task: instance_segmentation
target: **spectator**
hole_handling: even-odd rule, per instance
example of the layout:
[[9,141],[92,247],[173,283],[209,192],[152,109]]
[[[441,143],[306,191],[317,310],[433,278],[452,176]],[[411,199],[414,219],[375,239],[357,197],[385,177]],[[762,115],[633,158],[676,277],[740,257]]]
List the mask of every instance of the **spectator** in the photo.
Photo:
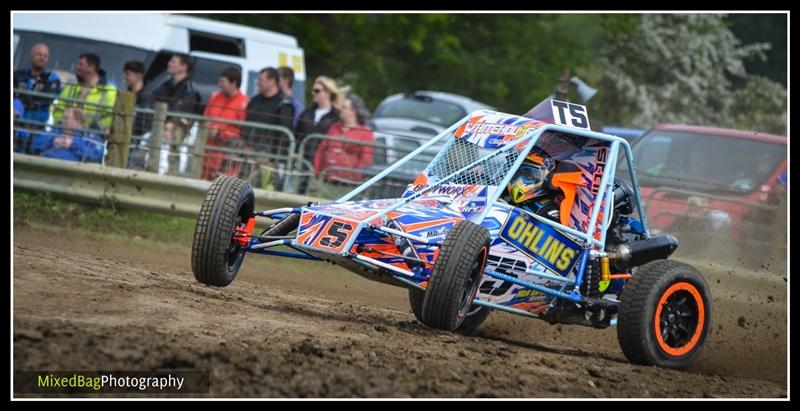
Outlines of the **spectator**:
[[[155,104],[155,100],[153,96],[149,94],[144,94],[141,92],[144,87],[144,73],[145,67],[142,61],[127,61],[123,67],[123,80],[128,91],[136,95],[135,107],[145,109],[152,109]],[[151,130],[152,125],[152,115],[146,114],[136,114],[133,126],[133,135],[139,136]]]
[[[14,138],[14,153],[29,153],[29,134],[24,126],[14,130],[13,134]],[[14,98],[13,103],[13,109],[14,121],[24,116],[24,108],[20,98]]]
[[[146,94],[142,93],[144,86],[144,75],[145,67],[142,61],[128,61],[123,66],[123,80],[128,91],[135,94],[136,98],[135,107],[145,109],[153,109],[155,104],[155,100],[152,94]],[[140,143],[144,137],[152,128],[153,114],[136,113],[133,121],[132,134]],[[146,158],[148,150],[136,144],[130,145],[128,160],[128,168],[137,169],[144,169],[146,165]]]
[[[283,126],[291,130],[294,117],[294,108],[291,102],[280,90],[278,72],[275,68],[265,68],[260,71],[257,81],[258,94],[252,97],[247,106],[246,121]],[[269,141],[273,137],[274,133],[267,134],[256,128],[244,128],[243,135],[248,144],[260,146],[270,145],[270,152],[275,152],[277,147],[274,141]]]
[[[72,99],[68,101],[60,101],[54,105],[54,111],[53,115],[56,122],[61,122],[62,116],[66,107],[81,106],[85,120],[83,127],[97,130],[101,133],[107,133],[111,126],[113,110],[112,109],[116,99],[116,87],[107,83],[105,73],[100,67],[100,59],[95,53],[84,53],[79,56],[76,68],[76,75],[78,82],[73,84],[66,84],[59,95],[59,99]],[[84,104],[77,103],[73,100],[81,100]]]
[[297,98],[293,96],[294,71],[288,67],[284,66],[278,68],[280,90],[290,100],[292,105],[294,108],[294,116],[292,126],[292,128],[296,128],[298,119],[303,110],[303,106]]
[[31,48],[29,55],[30,67],[13,72],[14,88],[33,92],[49,94],[53,96],[52,98],[36,97],[14,93],[15,97],[22,103],[21,119],[37,123],[24,123],[22,127],[30,129],[43,129],[50,117],[50,105],[61,89],[61,83],[55,72],[46,70],[46,66],[49,60],[49,47],[41,42]]
[[[320,143],[315,153],[314,166],[315,174],[319,177],[323,176],[326,182],[339,182],[343,181],[360,182],[363,177],[358,170],[371,166],[373,161],[373,147],[375,140],[373,133],[367,125],[368,112],[362,99],[355,95],[351,95],[344,100],[340,114],[341,120],[332,125],[327,134],[331,136],[342,136],[341,141],[325,140]],[[368,145],[349,144],[344,141],[354,141],[372,144]],[[338,169],[349,169],[353,171],[342,170],[324,171],[334,167]]]
[[[303,140],[306,135],[314,133],[321,134],[325,134],[333,123],[339,120],[340,92],[332,79],[324,76],[320,76],[315,79],[312,90],[313,103],[299,116],[295,130],[295,135],[298,146],[303,145]],[[317,146],[320,142],[316,140],[305,144],[304,154],[304,159],[313,162]],[[299,183],[297,189],[299,193],[305,193],[307,188],[308,180],[303,178]]]
[[[239,90],[241,82],[241,72],[239,68],[234,66],[228,66],[222,70],[218,84],[221,89],[210,96],[204,116],[214,118],[244,121],[248,102],[248,97]],[[241,148],[240,129],[238,125],[211,121],[209,125],[206,146],[215,147],[222,147]],[[209,150],[204,157],[203,179],[212,180],[221,174],[230,175],[238,175],[239,165],[226,160],[227,164],[223,164],[224,157],[232,157],[219,151]]]
[[[169,112],[199,113],[201,98],[190,77],[194,67],[194,60],[189,56],[182,53],[174,53],[167,65],[167,72],[171,77],[153,91],[153,96],[156,102],[166,102]],[[178,144],[170,145],[169,164],[168,170],[170,174],[177,175],[180,161],[179,144],[183,143],[193,122],[185,118],[167,117],[167,123],[171,124],[171,133],[165,135],[165,140]]]
[[[283,126],[290,130],[293,126],[295,110],[291,102],[281,91],[279,84],[279,74],[277,70],[270,67],[261,70],[257,78],[258,95],[252,97],[248,105],[246,121]],[[246,142],[249,149],[273,154],[277,154],[280,148],[287,146],[288,141],[281,141],[282,133],[251,127],[243,128],[243,138]],[[256,162],[266,166],[254,168],[249,163],[243,165],[241,171],[242,177],[247,179],[256,186],[261,186],[263,178],[266,187],[271,188],[274,167],[271,160],[256,156]],[[261,172],[252,172],[257,169]]]
[[61,119],[60,126],[51,133],[43,133],[34,137],[31,148],[32,154],[41,154],[42,157],[73,161],[101,163],[103,158],[105,141],[98,134],[79,130],[86,123],[83,111],[75,106],[64,109]]
[[16,118],[24,116],[25,111],[24,110],[24,106],[22,102],[19,98],[14,98],[13,101],[13,113],[15,118]]
[[299,143],[306,135],[314,133],[325,134],[333,123],[339,120],[339,108],[341,104],[341,98],[337,87],[334,81],[328,77],[324,76],[318,76],[315,81],[312,90],[313,102],[308,108],[304,110],[297,122],[296,133],[295,133]]

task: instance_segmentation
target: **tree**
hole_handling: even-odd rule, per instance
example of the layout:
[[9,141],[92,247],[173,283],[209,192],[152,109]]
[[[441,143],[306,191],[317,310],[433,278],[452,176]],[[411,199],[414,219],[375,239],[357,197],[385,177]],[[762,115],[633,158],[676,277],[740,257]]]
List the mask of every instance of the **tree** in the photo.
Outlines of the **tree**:
[[751,129],[766,132],[785,134],[786,100],[786,89],[780,84],[761,76],[747,74],[743,62],[753,58],[766,59],[764,51],[769,49],[769,44],[759,43],[742,45],[726,25],[722,14],[647,14],[641,16],[635,30],[607,30],[600,63],[605,67],[600,109],[604,121],[648,127],[658,122],[681,122],[694,124]]
[[449,92],[464,95],[511,113],[523,113],[551,93],[564,67],[576,68],[589,66],[598,41],[599,26],[591,15],[521,14],[310,14],[252,14],[248,15],[220,14],[207,17],[253,26],[296,36],[305,53],[308,90],[315,76],[325,74],[349,86],[364,98],[369,107],[374,107],[387,95],[421,89]]
[[777,14],[765,13],[752,14],[741,13],[727,15],[726,20],[731,30],[742,43],[766,42],[770,44],[771,48],[765,52],[766,60],[757,59],[745,61],[745,67],[748,73],[764,76],[785,86],[787,85],[787,26],[788,16],[784,13]]

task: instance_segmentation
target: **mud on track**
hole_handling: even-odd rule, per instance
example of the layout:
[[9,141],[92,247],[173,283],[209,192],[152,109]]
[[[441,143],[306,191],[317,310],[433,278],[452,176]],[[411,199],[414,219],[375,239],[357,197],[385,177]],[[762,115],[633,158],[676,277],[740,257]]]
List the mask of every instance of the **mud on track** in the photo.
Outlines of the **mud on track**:
[[783,280],[750,282],[726,272],[707,277],[715,300],[714,329],[697,365],[685,372],[627,364],[617,344],[614,329],[596,330],[573,326],[558,326],[497,312],[471,337],[431,330],[413,320],[404,290],[371,282],[329,265],[288,262],[264,256],[248,255],[238,279],[222,290],[198,284],[191,274],[189,247],[95,238],[80,233],[35,231],[22,223],[14,229],[14,370],[107,370],[198,369],[210,371],[212,396],[309,397],[478,397],[786,397],[786,284]]

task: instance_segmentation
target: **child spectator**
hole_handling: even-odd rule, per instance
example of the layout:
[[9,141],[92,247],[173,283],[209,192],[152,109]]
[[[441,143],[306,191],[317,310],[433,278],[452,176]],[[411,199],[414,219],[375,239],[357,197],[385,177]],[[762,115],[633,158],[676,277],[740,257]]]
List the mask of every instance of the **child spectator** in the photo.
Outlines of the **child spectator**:
[[79,162],[101,163],[104,155],[105,143],[101,136],[95,133],[80,131],[85,121],[84,113],[79,108],[71,107],[64,110],[59,127],[51,133],[45,133],[34,136],[31,148],[32,154],[39,155],[43,157]]

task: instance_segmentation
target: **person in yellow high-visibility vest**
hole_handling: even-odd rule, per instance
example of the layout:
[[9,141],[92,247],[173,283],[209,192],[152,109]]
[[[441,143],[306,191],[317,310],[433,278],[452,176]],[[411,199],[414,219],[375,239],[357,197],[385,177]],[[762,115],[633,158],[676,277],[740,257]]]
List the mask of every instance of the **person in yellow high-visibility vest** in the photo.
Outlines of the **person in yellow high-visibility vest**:
[[[100,67],[100,59],[95,53],[84,53],[79,56],[76,68],[77,83],[66,84],[59,95],[59,99],[53,106],[53,116],[56,123],[60,121],[65,108],[77,106],[82,108],[85,118],[84,128],[97,130],[105,134],[111,128],[113,109],[117,93],[116,87],[112,84],[108,84],[105,77],[105,73]],[[82,100],[83,104],[73,101],[64,99]]]

